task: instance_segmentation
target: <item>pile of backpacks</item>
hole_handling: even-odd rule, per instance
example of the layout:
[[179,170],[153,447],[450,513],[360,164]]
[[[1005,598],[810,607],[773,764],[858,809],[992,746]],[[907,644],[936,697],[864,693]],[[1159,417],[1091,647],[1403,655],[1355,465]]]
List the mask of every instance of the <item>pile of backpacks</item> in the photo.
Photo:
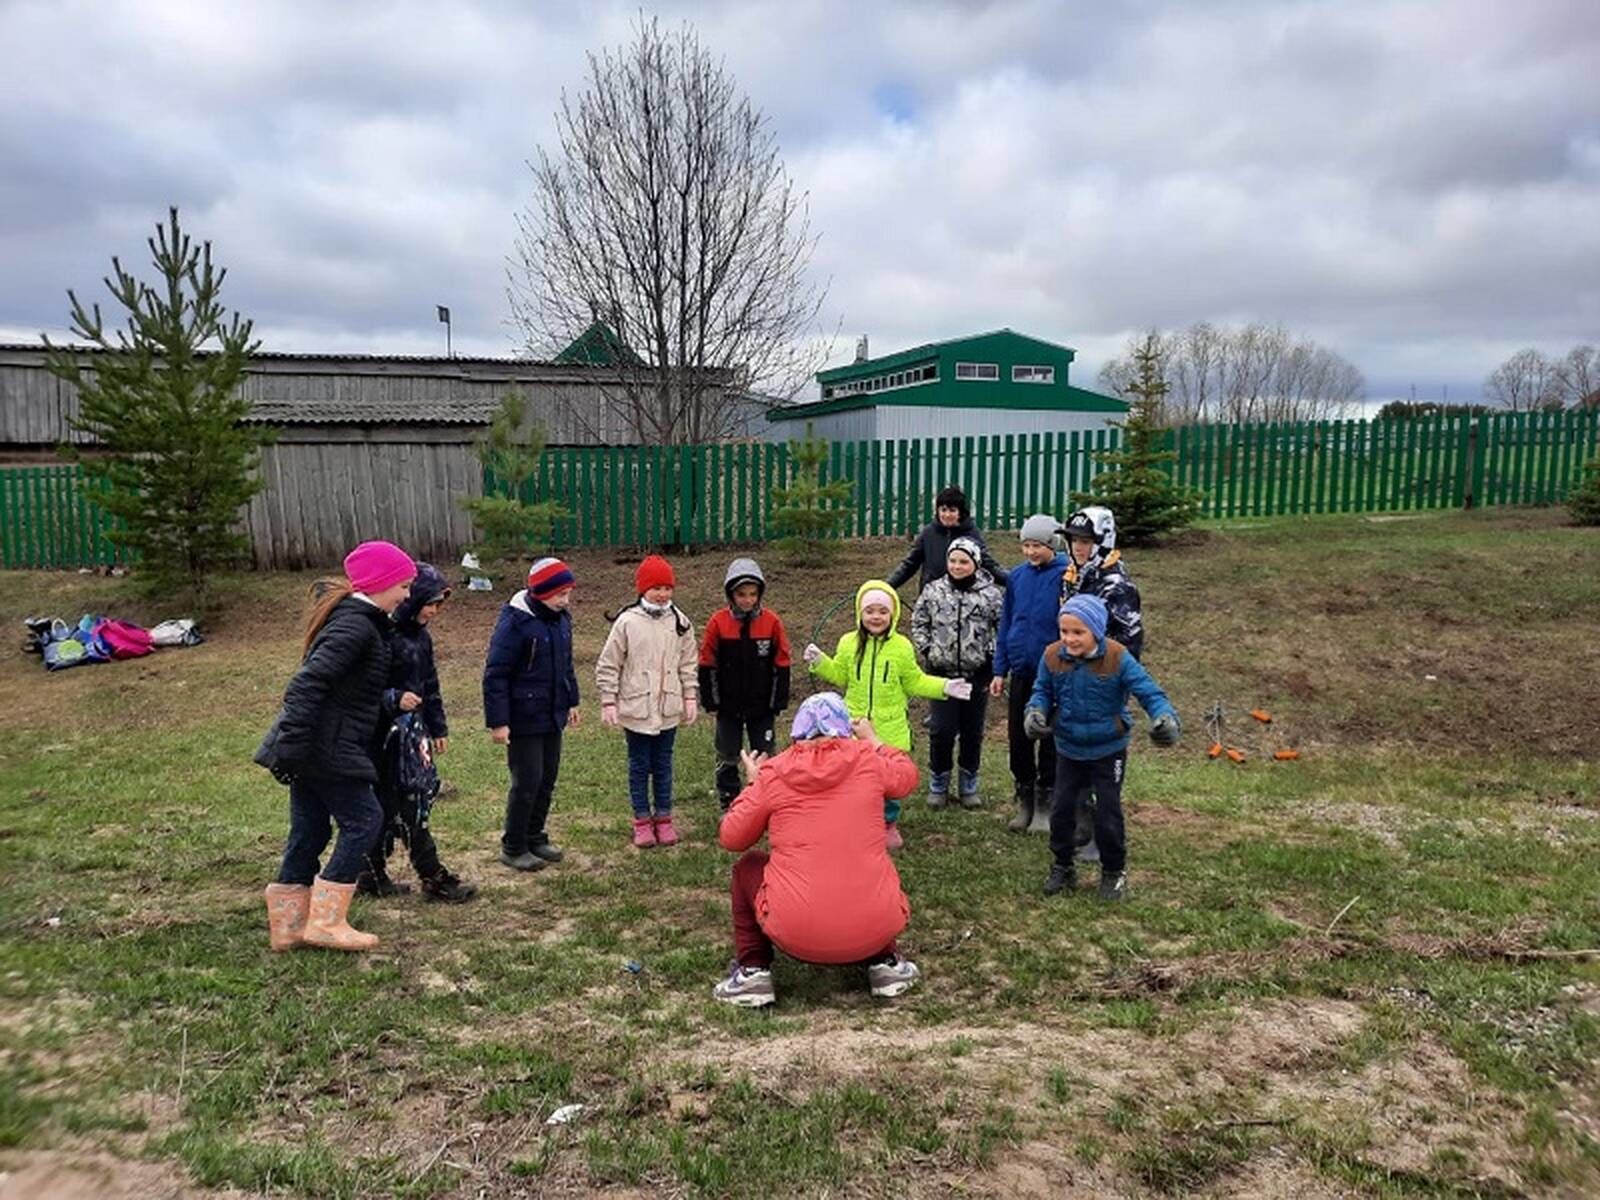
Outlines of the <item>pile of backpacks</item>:
[[123,620],[85,613],[74,626],[59,618],[31,617],[23,620],[29,634],[23,648],[26,652],[38,654],[47,670],[55,671],[76,666],[145,656],[162,647],[180,647],[200,644],[204,640],[192,619],[168,620],[148,629]]

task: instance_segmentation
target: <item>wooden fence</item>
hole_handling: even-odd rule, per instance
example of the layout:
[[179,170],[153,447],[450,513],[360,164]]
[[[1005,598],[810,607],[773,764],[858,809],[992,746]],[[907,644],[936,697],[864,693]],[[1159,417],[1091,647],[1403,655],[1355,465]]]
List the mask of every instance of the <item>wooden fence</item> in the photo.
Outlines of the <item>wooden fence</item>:
[[[1598,451],[1600,410],[1532,414],[1481,414],[1418,420],[1325,422],[1186,427],[1168,433],[1175,478],[1202,493],[1202,516],[1214,518],[1558,503],[1581,477],[1581,465]],[[794,465],[787,446],[742,443],[693,447],[555,448],[545,453],[527,499],[559,499],[572,513],[553,532],[557,547],[759,542],[773,536],[771,487],[792,482]],[[846,478],[854,484],[844,536],[909,535],[930,519],[935,493],[947,482],[960,482],[986,529],[1015,528],[1032,511],[1065,514],[1099,468],[1094,456],[1118,445],[1116,429],[1097,432],[831,444],[823,480]],[[288,462],[275,463],[273,484],[252,506],[248,518],[260,566],[324,565],[361,537],[388,536],[440,562],[452,559],[468,538],[455,503],[481,484],[475,473],[407,468],[404,454],[381,470],[343,470],[280,479]],[[77,467],[0,468],[0,566],[68,567],[116,561],[103,512],[81,495]],[[424,523],[418,503],[424,497],[441,497],[453,514],[448,524]]]

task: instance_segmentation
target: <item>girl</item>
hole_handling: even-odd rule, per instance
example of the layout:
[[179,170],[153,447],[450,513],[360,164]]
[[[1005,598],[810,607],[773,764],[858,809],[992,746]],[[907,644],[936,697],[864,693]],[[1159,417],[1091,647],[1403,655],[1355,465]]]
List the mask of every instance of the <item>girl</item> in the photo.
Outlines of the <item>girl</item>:
[[[906,715],[909,697],[970,699],[971,683],[924,674],[918,666],[912,643],[894,628],[900,616],[900,599],[885,581],[869,580],[859,588],[856,599],[857,629],[842,636],[831,658],[812,642],[802,654],[815,676],[845,689],[845,700],[852,718],[869,720],[882,743],[909,753],[911,746],[911,729]],[[891,797],[884,804],[887,846],[894,850],[904,842],[897,828],[900,803]]]
[[[641,849],[674,845],[680,840],[672,822],[672,777],[674,740],[679,723],[693,724],[698,715],[697,646],[691,621],[671,602],[675,587],[674,571],[665,559],[651,554],[638,566],[635,581],[638,600],[617,615],[596,664],[596,682],[600,694],[602,724],[626,730],[630,800],[633,812],[633,845]],[[653,783],[654,812],[648,794]]]
[[546,826],[558,774],[564,728],[580,724],[579,695],[573,661],[570,607],[576,577],[564,561],[549,556],[536,561],[529,570],[526,589],[514,595],[502,609],[488,649],[482,684],[485,721],[493,742],[506,747],[510,781],[499,861],[514,870],[532,872],[563,859],[563,852],[550,843]]
[[978,783],[982,739],[995,644],[1004,597],[989,572],[980,566],[984,549],[973,538],[956,537],[947,551],[947,573],[931,581],[915,603],[910,636],[929,671],[967,680],[974,688],[970,700],[934,700],[931,705],[928,806],[939,810],[948,802],[953,754],[958,736],[960,743],[959,801],[967,810],[979,808]]
[[[272,950],[281,951],[303,944],[350,951],[375,948],[378,937],[351,929],[346,919],[357,876],[382,827],[382,812],[373,787],[377,777],[372,748],[390,668],[391,613],[406,597],[417,570],[411,558],[391,542],[371,541],[359,545],[344,559],[345,580],[322,580],[313,586],[314,603],[306,623],[303,663],[288,685],[281,710],[253,759],[289,785],[290,829],[278,880],[265,890]],[[319,857],[330,837],[330,819],[339,826],[339,839],[325,869],[319,875]]]

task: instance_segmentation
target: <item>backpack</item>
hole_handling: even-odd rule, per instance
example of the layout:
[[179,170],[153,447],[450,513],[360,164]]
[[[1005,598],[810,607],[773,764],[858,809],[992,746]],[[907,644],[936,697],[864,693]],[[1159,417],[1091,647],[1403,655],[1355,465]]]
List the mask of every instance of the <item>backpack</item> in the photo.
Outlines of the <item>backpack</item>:
[[151,633],[142,627],[117,619],[107,619],[94,626],[93,635],[104,642],[108,648],[110,657],[114,659],[134,658],[150,654],[153,649]]

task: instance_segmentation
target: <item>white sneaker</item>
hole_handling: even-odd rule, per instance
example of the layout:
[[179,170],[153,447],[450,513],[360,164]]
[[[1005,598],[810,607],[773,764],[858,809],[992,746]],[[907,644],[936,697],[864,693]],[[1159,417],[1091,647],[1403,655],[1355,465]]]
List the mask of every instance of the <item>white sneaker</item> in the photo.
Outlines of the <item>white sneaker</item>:
[[767,969],[743,967],[735,961],[728,977],[714,986],[713,995],[716,1000],[742,1007],[760,1008],[775,1003],[776,998],[771,971]]
[[914,962],[898,957],[888,962],[873,963],[868,966],[868,980],[871,992],[875,996],[890,998],[898,996],[910,989],[918,980],[920,973]]

